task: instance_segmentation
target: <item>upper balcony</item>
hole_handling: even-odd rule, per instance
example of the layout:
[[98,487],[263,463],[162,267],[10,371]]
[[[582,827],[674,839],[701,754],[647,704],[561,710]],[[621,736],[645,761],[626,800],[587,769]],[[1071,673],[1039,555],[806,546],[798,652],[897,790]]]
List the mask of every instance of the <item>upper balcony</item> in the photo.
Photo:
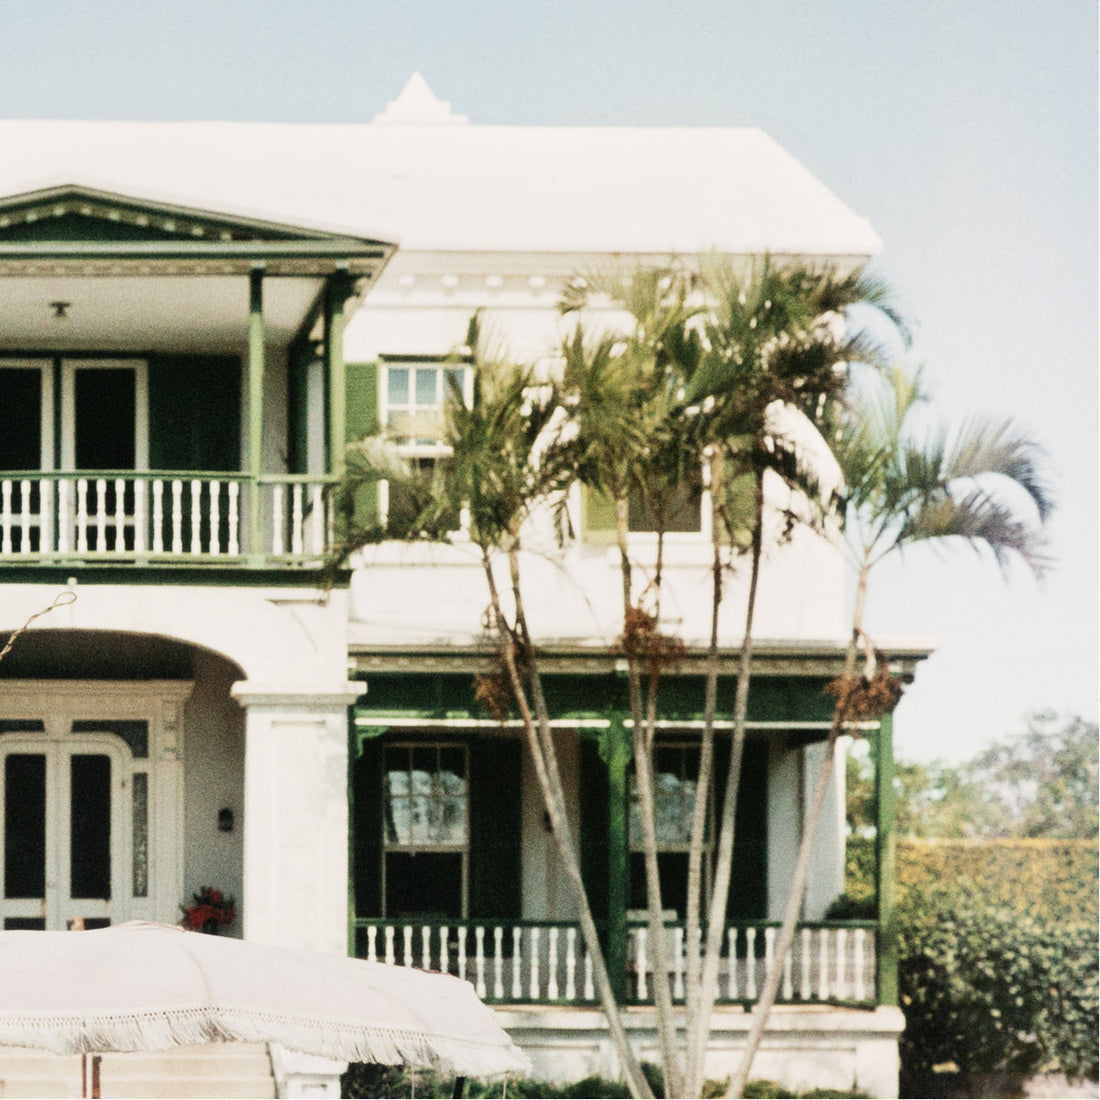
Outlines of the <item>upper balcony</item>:
[[300,570],[321,564],[335,534],[331,487],[340,479],[346,433],[343,333],[346,319],[395,250],[383,242],[225,213],[213,213],[72,186],[0,198],[0,401],[6,424],[0,439],[0,569],[11,570],[138,567]]

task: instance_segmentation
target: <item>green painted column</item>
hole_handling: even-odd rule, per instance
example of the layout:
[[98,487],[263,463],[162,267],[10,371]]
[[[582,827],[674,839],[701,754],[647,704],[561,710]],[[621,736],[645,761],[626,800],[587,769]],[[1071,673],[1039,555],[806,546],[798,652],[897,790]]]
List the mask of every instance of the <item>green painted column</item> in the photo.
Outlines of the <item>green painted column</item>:
[[259,479],[263,471],[263,457],[262,452],[264,419],[263,396],[265,364],[263,303],[263,282],[264,272],[262,266],[252,267],[249,278],[248,398],[249,469],[251,481],[249,498],[249,540],[248,553],[254,558],[261,557],[263,550],[263,530],[262,497]]
[[628,995],[628,944],[627,921],[629,878],[628,792],[627,779],[632,752],[632,739],[625,726],[623,713],[616,713],[611,716],[611,725],[601,739],[600,754],[608,769],[608,929],[606,954],[609,977],[617,1000],[624,1004]]
[[878,999],[880,1004],[895,1006],[898,1002],[898,956],[896,906],[896,856],[894,766],[892,716],[888,714],[882,718],[875,740],[875,794],[876,814],[875,881],[878,910],[878,954],[879,962]]
[[325,374],[327,381],[327,443],[329,472],[340,478],[344,471],[344,454],[347,441],[346,416],[346,372],[343,347],[345,302],[352,289],[347,274],[340,273],[328,279],[325,286],[324,324]]

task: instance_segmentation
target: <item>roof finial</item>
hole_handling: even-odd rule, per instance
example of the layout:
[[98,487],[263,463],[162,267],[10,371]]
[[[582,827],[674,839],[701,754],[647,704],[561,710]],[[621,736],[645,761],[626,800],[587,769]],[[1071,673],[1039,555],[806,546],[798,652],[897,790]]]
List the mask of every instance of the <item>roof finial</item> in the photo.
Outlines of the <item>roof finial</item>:
[[450,103],[439,100],[431,90],[419,72],[415,72],[410,78],[397,99],[389,102],[385,111],[374,116],[374,123],[393,124],[451,124],[468,122],[467,116],[455,114],[451,110]]

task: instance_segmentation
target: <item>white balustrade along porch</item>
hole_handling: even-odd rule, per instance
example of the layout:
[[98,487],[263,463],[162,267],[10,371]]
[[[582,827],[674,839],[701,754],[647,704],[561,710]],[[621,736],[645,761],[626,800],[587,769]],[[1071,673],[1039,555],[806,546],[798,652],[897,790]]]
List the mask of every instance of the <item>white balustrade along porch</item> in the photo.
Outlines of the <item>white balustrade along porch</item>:
[[[435,923],[412,921],[359,919],[355,921],[358,956],[369,960],[452,973],[473,983],[479,995],[488,1002],[557,1003],[588,1003],[596,1001],[591,962],[576,925],[532,921]],[[801,924],[785,966],[779,997],[780,1002],[866,1004],[876,1001],[876,940],[873,922],[825,922]],[[774,954],[778,925],[762,923],[728,925],[719,980],[719,1002],[755,1003]],[[652,1002],[652,965],[647,928],[632,925],[628,930],[629,1000],[641,1004]],[[684,999],[685,940],[683,923],[666,924],[674,1000]]]
[[262,557],[278,563],[293,564],[319,561],[332,545],[333,523],[331,479],[301,475],[267,475],[256,481],[242,474],[123,473],[48,473],[0,476],[0,559],[25,563],[74,560],[143,562],[225,562]]

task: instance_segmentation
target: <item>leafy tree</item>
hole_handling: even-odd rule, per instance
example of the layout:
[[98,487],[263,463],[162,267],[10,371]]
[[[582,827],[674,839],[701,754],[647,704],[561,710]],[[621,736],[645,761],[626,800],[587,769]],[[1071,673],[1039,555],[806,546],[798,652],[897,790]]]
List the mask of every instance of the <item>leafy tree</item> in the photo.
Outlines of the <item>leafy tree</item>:
[[[895,768],[896,831],[899,836],[948,839],[1017,837],[1094,838],[1098,835],[1098,726],[1077,716],[1062,720],[1049,712],[1028,716],[1026,733],[999,740],[963,763],[897,761]],[[869,762],[848,754],[847,792],[849,829],[858,836],[872,819],[873,782]]]
[[[1044,476],[1042,451],[1012,423],[988,424],[974,419],[952,433],[943,427],[919,428],[912,415],[923,397],[918,381],[897,368],[887,380],[871,379],[872,390],[856,400],[821,408],[818,420],[838,462],[845,483],[842,506],[852,563],[857,571],[851,634],[843,674],[833,686],[837,701],[821,767],[804,824],[802,839],[775,953],[756,1009],[742,1061],[730,1084],[729,1096],[741,1096],[779,987],[805,891],[813,843],[829,785],[837,742],[850,721],[892,711],[901,693],[863,630],[870,571],[884,557],[902,548],[929,543],[961,543],[987,551],[1003,570],[1017,557],[1039,577],[1049,566],[1042,529],[1054,506]],[[861,650],[864,656],[862,675],[856,671]]]

